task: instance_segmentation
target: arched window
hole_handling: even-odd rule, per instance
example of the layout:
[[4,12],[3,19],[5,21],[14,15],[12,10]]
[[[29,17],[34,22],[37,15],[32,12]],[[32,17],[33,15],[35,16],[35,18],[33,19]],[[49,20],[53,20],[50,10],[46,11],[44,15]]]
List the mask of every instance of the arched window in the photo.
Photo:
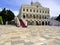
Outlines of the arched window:
[[26,17],[29,18],[28,14],[26,14]]
[[32,9],[30,9],[30,12],[32,12]]
[[42,15],[42,19],[44,19],[44,15]]
[[23,14],[23,18],[25,18],[25,14]]
[[33,15],[33,18],[35,18],[35,15]]
[[36,15],[37,20],[38,19],[38,15]]
[[39,15],[39,19],[41,19],[41,15]]
[[49,10],[48,13],[49,15]]
[[35,12],[35,10],[32,11]]
[[47,13],[46,10],[45,13]]
[[23,15],[23,18],[25,18],[25,15]]
[[30,14],[30,18],[32,18],[32,14]]
[[46,15],[45,18],[46,20]]
[[25,8],[23,8],[23,11],[25,11]]
[[43,12],[44,14],[44,11]]
[[28,12],[28,9],[25,10]]
[[37,12],[38,14],[38,9]]
[[41,9],[40,12],[41,14]]

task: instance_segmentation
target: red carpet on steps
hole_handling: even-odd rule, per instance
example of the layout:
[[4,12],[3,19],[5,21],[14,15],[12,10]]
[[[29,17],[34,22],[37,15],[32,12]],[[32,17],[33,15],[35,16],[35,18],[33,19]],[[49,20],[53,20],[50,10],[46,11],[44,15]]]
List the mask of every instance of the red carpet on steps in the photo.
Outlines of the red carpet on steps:
[[24,23],[22,19],[19,19],[20,23],[20,25],[24,28],[28,27],[24,24]]

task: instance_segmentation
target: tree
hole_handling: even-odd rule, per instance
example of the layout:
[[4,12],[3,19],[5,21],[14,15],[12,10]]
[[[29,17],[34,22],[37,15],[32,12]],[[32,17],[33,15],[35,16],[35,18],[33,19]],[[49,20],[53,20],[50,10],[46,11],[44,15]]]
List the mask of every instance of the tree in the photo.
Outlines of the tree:
[[59,16],[54,20],[60,21],[60,13]]
[[13,20],[15,16],[13,12],[9,10],[6,10],[7,14],[6,12],[7,17],[7,21],[9,21]]
[[2,16],[4,26],[6,23],[6,17],[7,17],[5,13],[6,13],[5,7],[0,13],[0,16]]
[[0,13],[0,17],[1,15],[3,19],[3,23],[5,26],[6,22],[7,20],[8,22],[14,19],[15,15],[14,14],[11,10],[7,10],[4,8]]

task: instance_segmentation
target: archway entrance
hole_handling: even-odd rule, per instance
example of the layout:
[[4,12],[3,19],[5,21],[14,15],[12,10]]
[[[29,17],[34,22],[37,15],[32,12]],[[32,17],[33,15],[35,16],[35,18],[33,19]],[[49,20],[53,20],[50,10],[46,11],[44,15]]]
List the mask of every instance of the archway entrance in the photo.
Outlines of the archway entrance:
[[45,25],[47,25],[47,21],[46,20]]
[[39,25],[37,21],[36,20],[36,25]]
[[39,25],[41,25],[41,21],[39,21]]
[[48,25],[50,25],[50,21],[48,21]]
[[44,25],[44,21],[42,21],[42,25]]

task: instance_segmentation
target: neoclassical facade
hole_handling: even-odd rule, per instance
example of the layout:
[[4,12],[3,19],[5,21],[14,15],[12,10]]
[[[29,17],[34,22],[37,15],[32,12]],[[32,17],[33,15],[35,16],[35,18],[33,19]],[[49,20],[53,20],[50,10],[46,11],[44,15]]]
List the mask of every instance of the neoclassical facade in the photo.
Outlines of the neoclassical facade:
[[49,8],[44,7],[38,2],[34,2],[36,3],[31,2],[31,5],[22,5],[20,10],[19,13],[18,18],[26,21],[27,23],[27,25],[50,25],[50,20],[49,22],[50,17],[49,10],[50,12]]

